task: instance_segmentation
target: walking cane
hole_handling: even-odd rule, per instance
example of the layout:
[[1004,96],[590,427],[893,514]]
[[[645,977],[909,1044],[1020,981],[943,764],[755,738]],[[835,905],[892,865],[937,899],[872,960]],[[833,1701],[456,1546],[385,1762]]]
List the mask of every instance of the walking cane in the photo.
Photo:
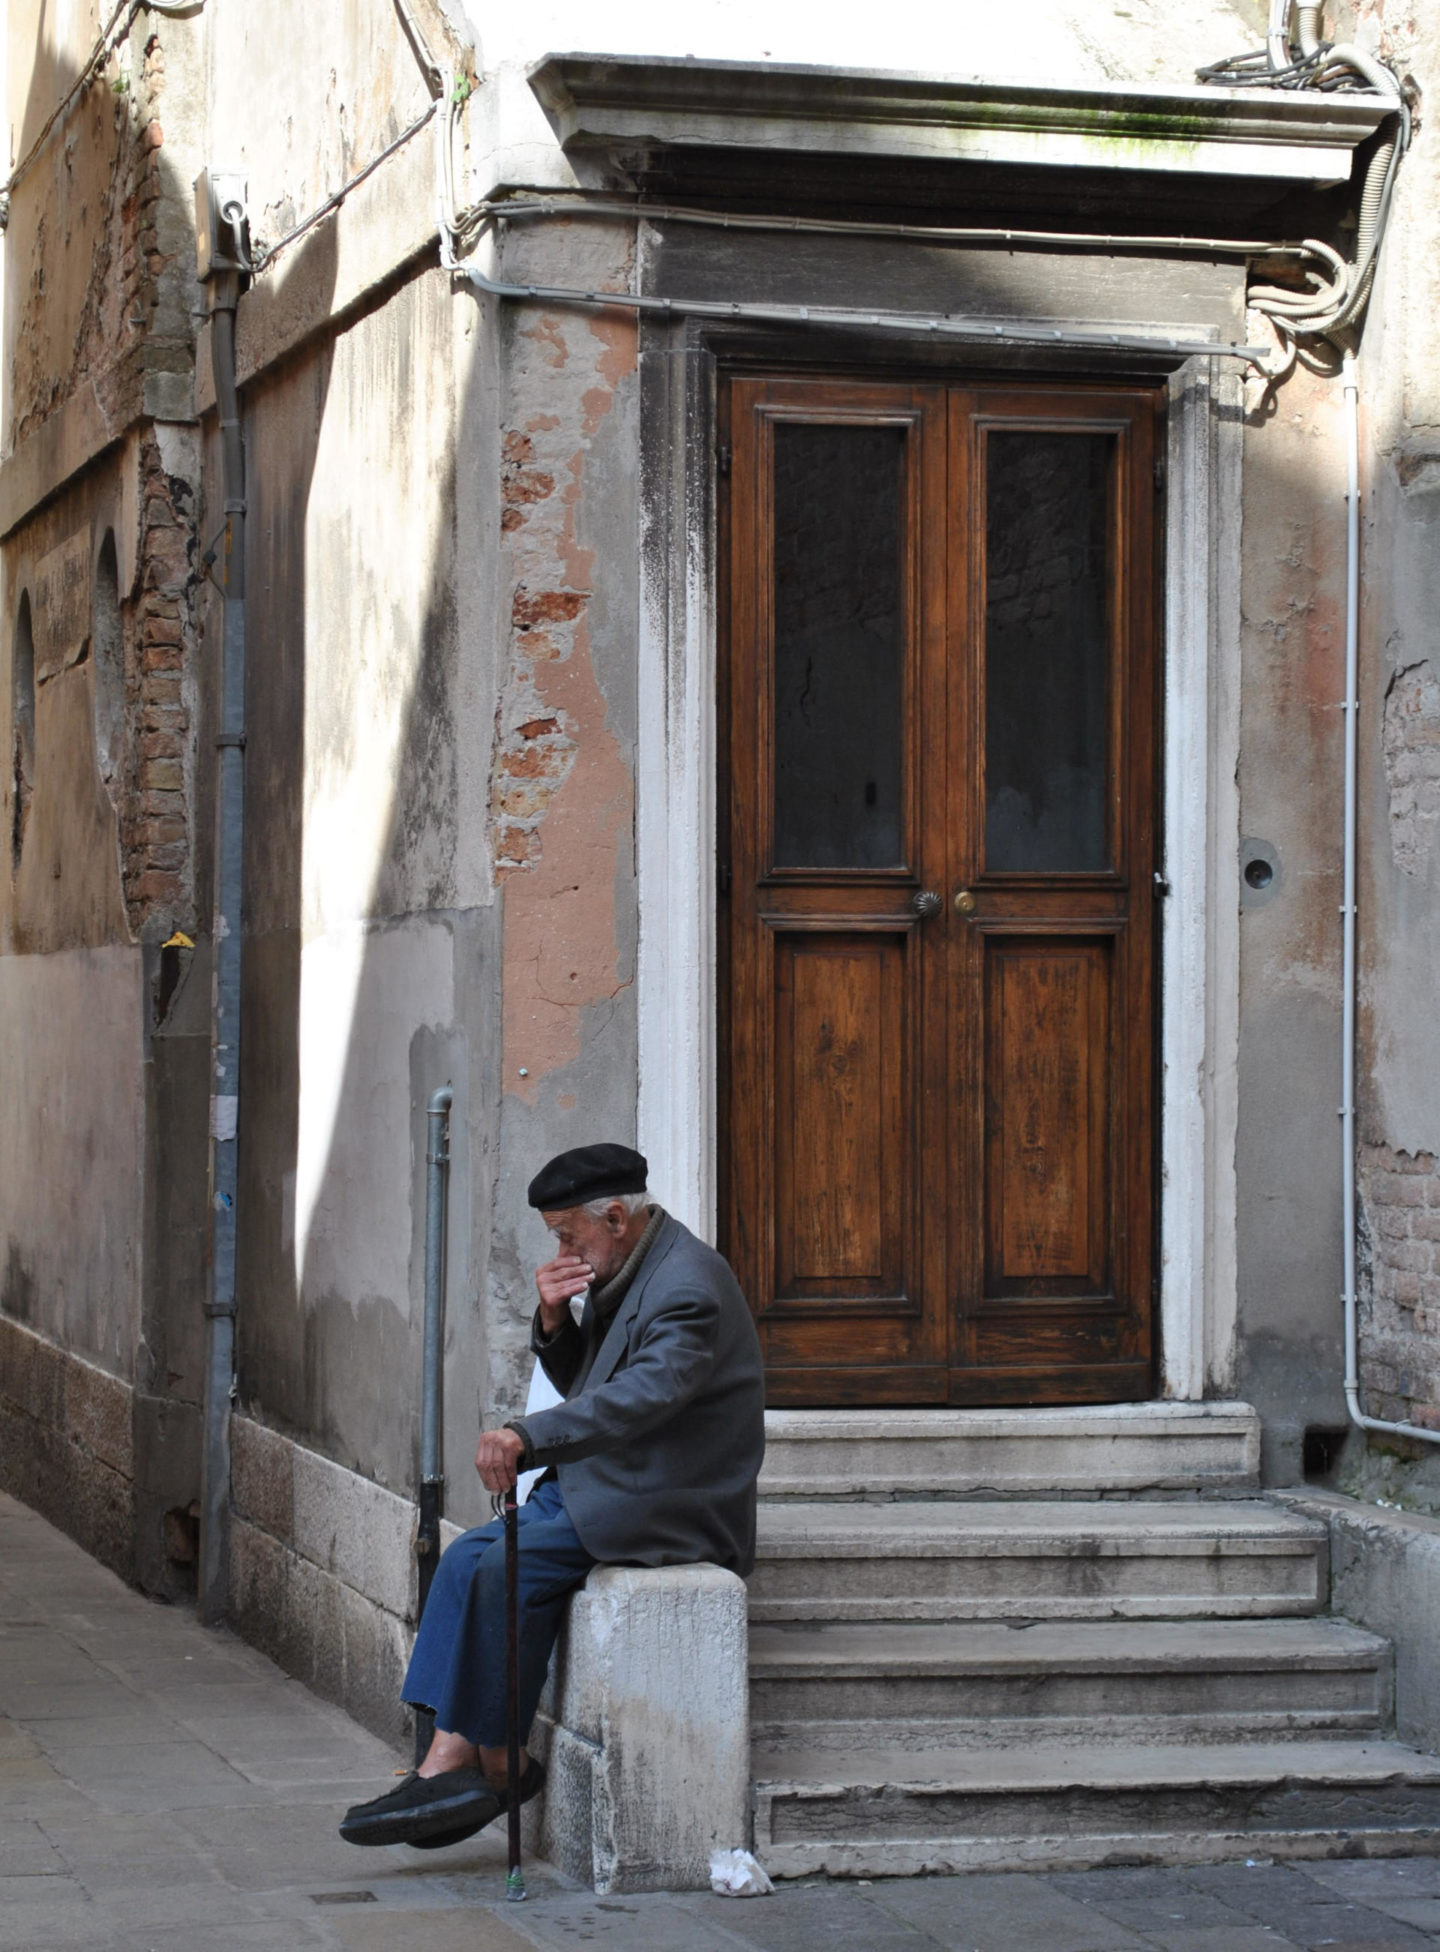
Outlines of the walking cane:
[[505,1591],[506,1613],[507,1691],[508,1870],[506,1884],[506,1901],[523,1901],[527,1896],[521,1864],[521,1832],[518,1637],[518,1509],[516,1485],[512,1484],[504,1495],[503,1514],[506,1570]]

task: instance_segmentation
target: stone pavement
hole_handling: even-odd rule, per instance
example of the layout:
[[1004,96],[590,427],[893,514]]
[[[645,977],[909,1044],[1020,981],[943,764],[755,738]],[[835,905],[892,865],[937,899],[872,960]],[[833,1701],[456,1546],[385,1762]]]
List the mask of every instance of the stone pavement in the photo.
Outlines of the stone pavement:
[[1259,1862],[1173,1871],[1117,1870],[1046,1876],[980,1875],[853,1884],[804,1881],[761,1901],[720,1900],[707,1894],[599,1899],[537,1863],[527,1867],[531,1898],[521,1907],[504,1903],[504,1836],[496,1832],[450,1852],[362,1852],[340,1843],[334,1827],[344,1805],[379,1790],[404,1759],[231,1636],[202,1629],[184,1612],[142,1599],[28,1509],[0,1494],[0,1949],[15,1952],[81,1947],[100,1952],[219,1952],[320,1947],[347,1952],[559,1952],[587,1944],[622,1952],[1117,1952],[1276,1952],[1336,1946],[1340,1952],[1402,1952],[1440,1944],[1440,1859],[1332,1862],[1296,1867]]

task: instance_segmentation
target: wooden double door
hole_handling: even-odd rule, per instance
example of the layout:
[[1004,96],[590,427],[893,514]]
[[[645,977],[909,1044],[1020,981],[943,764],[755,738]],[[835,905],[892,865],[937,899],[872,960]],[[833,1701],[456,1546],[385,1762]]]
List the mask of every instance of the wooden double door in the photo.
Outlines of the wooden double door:
[[731,457],[722,485],[720,924],[722,1243],[753,1306],[763,1342],[771,1404],[1005,1404],[1140,1400],[1151,1392],[1154,1226],[1156,752],[1159,666],[1155,548],[1159,400],[1153,388],[911,384],[736,376],[721,389],[721,438]]

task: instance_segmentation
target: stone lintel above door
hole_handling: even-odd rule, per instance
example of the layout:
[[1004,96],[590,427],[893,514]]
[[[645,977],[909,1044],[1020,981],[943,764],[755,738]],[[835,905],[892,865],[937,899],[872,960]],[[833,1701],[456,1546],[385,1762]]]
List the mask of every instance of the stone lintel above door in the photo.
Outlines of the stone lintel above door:
[[782,155],[900,161],[911,165],[996,164],[1123,172],[1130,176],[1175,172],[1317,185],[1348,180],[1355,149],[1373,133],[1392,106],[1379,94],[1257,89],[1116,87],[1105,89],[764,63],[551,52],[529,69],[529,81],[571,162],[609,157],[619,162],[637,152],[762,151],[777,162]]

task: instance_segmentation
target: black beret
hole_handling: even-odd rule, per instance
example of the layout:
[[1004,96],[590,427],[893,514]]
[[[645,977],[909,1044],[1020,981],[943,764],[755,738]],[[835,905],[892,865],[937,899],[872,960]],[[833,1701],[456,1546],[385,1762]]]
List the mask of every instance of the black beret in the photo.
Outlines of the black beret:
[[570,1149],[551,1159],[530,1182],[527,1198],[531,1207],[543,1211],[557,1211],[579,1206],[591,1200],[646,1191],[648,1166],[644,1155],[620,1144],[603,1143]]

